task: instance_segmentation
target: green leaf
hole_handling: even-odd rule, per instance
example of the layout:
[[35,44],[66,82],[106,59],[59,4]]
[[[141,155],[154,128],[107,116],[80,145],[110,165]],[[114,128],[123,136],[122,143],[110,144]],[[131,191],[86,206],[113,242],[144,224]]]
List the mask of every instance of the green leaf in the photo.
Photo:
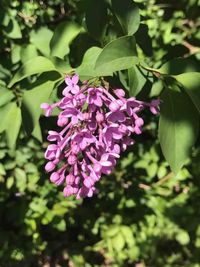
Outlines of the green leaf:
[[36,48],[33,44],[29,44],[27,45],[23,45],[21,48],[20,54],[22,63],[26,63],[29,60],[38,56],[38,53]]
[[87,50],[84,56],[81,64],[76,70],[82,80],[86,80],[92,78],[90,77],[107,76],[112,76],[112,72],[109,71],[107,72],[103,70],[99,71],[97,71],[94,69],[97,58],[100,54],[102,50],[101,48],[97,47],[91,47],[91,48]]
[[133,68],[128,69],[129,86],[129,92],[130,96],[136,96],[142,89],[145,84],[147,79],[144,76],[136,66],[131,67]]
[[137,5],[131,0],[121,1],[123,0],[112,0],[112,7],[115,14],[120,23],[122,28],[125,35],[132,35],[138,30],[140,23],[140,18],[139,9]]
[[8,24],[4,29],[5,33],[7,36],[8,37],[12,39],[18,39],[22,38],[22,34],[21,31],[20,26],[17,20],[13,18],[10,18],[10,20]]
[[61,58],[65,58],[63,57],[68,54],[70,50],[69,47],[69,46],[71,43],[80,32],[81,31],[81,27],[77,24],[73,22],[64,22],[60,24],[59,24],[55,31],[53,36],[50,42],[51,55],[54,56]]
[[129,246],[131,246],[135,245],[135,241],[133,237],[133,234],[130,227],[123,225],[125,226],[121,226],[121,229],[120,229],[123,236],[126,242]]
[[43,138],[42,140],[42,135],[41,128],[39,123],[38,122],[32,132],[32,136],[36,138],[38,141],[42,142]]
[[179,232],[175,237],[176,240],[182,245],[187,245],[190,241],[190,236],[189,235],[186,231],[182,230],[184,231]]
[[102,0],[89,0],[88,5],[86,9],[86,22],[87,28],[89,32],[92,36],[98,40],[99,39],[104,35],[106,27],[107,17],[107,8],[106,3]]
[[62,231],[62,232],[66,230],[66,223],[64,219],[62,219],[58,222],[60,223],[54,224],[54,226],[57,230]]
[[120,228],[118,225],[112,225],[107,229],[106,233],[106,237],[112,237],[117,236],[115,235],[119,232]]
[[25,190],[26,186],[27,178],[26,179],[26,174],[24,170],[19,168],[15,168],[14,172],[15,172],[16,183],[17,187],[21,193],[22,192]]
[[6,129],[7,125],[8,117],[9,117],[10,109],[11,111],[14,104],[12,101],[11,103],[7,103],[9,104],[2,106],[4,107],[0,107],[0,116],[1,120],[0,127],[0,133],[1,133]]
[[164,64],[158,71],[165,74],[176,75],[187,72],[196,72],[200,71],[200,68],[199,63],[194,57],[190,57],[188,58],[176,58],[169,61]]
[[57,71],[53,63],[48,59],[44,57],[40,56],[38,56],[28,61],[19,69],[10,82],[8,86],[8,87],[12,87],[15,83],[21,81],[21,80],[34,74],[36,74],[51,71]]
[[12,176],[10,177],[8,177],[6,181],[6,188],[9,190],[14,184],[14,177]]
[[186,73],[179,75],[175,76],[176,80],[182,84],[183,85],[186,92],[189,96],[200,113],[200,73],[194,72],[190,72],[192,73]]
[[8,146],[12,149],[14,149],[16,144],[17,136],[18,138],[19,131],[21,127],[21,120],[22,122],[21,115],[21,109],[15,104],[17,103],[12,102],[10,106],[10,108],[7,115],[6,122],[6,127],[5,129]]
[[40,107],[41,103],[48,102],[49,98],[50,95],[54,87],[55,83],[54,81],[47,81],[35,87],[31,90],[25,92],[23,96],[22,109],[22,111],[23,125],[27,133],[27,134],[31,134],[34,129],[38,123],[39,118],[42,112],[42,110]]
[[6,172],[2,163],[0,163],[0,175],[4,175],[2,176],[6,175]]
[[20,57],[21,47],[20,45],[15,45],[12,47],[11,54],[11,59],[13,64],[14,64],[20,61]]
[[122,234],[120,232],[116,234],[112,239],[112,245],[114,249],[118,252],[119,252],[124,248],[125,244],[125,240]]
[[136,64],[138,63],[138,61],[135,42],[135,38],[132,36],[125,36],[117,39],[113,41],[106,45],[103,50],[98,57],[96,62],[95,69],[97,71],[113,72],[121,70],[130,68]]
[[43,55],[48,56],[50,55],[50,41],[53,35],[53,32],[49,29],[45,27],[41,27],[40,29],[31,31],[30,36],[30,41]]
[[162,150],[163,153],[173,172],[177,174],[187,159],[190,153],[190,149],[194,144],[198,135],[199,127],[199,115],[197,110],[190,99],[187,94],[181,91],[174,87],[173,90],[169,89],[165,89],[161,96],[162,102],[161,107],[161,111],[159,125],[159,138]]
[[70,65],[70,63],[68,61],[60,59],[61,58],[56,57],[52,57],[50,58],[53,63],[58,71],[61,73],[62,73],[66,74],[71,72],[73,69]]
[[6,104],[14,98],[14,94],[12,93],[13,92],[5,88],[0,88],[0,107]]

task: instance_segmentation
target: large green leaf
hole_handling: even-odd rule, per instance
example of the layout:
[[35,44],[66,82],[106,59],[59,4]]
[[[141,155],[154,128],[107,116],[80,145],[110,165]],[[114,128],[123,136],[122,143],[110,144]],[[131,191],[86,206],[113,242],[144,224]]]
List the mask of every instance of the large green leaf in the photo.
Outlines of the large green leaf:
[[23,64],[30,60],[30,59],[34,58],[38,56],[38,53],[36,47],[32,44],[29,44],[21,46],[20,57]]
[[31,31],[30,36],[30,41],[43,55],[48,56],[49,56],[50,52],[50,41],[53,35],[53,32],[49,29],[45,27],[40,27],[36,32],[35,30]]
[[103,35],[105,32],[106,25],[107,19],[107,8],[106,3],[102,0],[89,0],[88,3],[86,10],[86,22],[87,28],[90,34],[97,39],[100,39]]
[[4,29],[5,33],[9,38],[13,39],[17,39],[22,38],[22,34],[21,31],[20,26],[17,20],[11,17],[10,16],[10,20],[8,24]]
[[123,0],[112,0],[112,7],[115,14],[120,23],[122,28],[125,35],[132,35],[138,30],[140,22],[140,18],[139,9],[137,5],[131,0],[121,1]]
[[8,144],[9,147],[13,149],[15,146],[16,141],[21,125],[21,109],[17,106],[15,102],[12,102],[0,108],[0,115],[1,119],[0,128],[0,133],[4,131],[6,132],[6,136]]
[[75,37],[80,33],[81,29],[81,27],[77,24],[73,22],[62,22],[62,23],[58,25],[50,42],[51,55],[54,56],[61,58],[65,58],[63,57],[68,54],[70,50],[69,47],[69,46]]
[[53,63],[48,59],[44,57],[40,56],[38,56],[28,61],[19,69],[10,82],[8,86],[8,87],[12,87],[16,82],[18,82],[23,79],[34,74],[36,74],[51,71],[57,71]]
[[192,72],[190,73],[186,73],[175,76],[176,80],[182,84],[183,85],[186,92],[190,97],[193,102],[200,113],[200,73],[196,72]]
[[125,36],[117,39],[113,41],[106,45],[98,57],[96,62],[95,69],[97,71],[113,72],[121,70],[130,68],[136,64],[138,63],[138,61],[135,42],[135,38],[132,36]]
[[11,108],[12,108],[13,103],[7,103],[9,104],[2,106],[4,107],[0,107],[0,116],[1,120],[0,127],[0,133],[1,133],[6,129],[7,123],[7,118]]
[[61,73],[65,74],[70,73],[73,69],[70,65],[69,61],[67,61],[57,57],[53,57],[53,56],[50,58],[53,63],[58,71]]
[[47,81],[35,87],[31,90],[25,92],[23,96],[22,109],[22,111],[23,125],[27,133],[27,134],[31,134],[34,129],[38,123],[40,115],[41,115],[42,111],[40,107],[41,103],[46,102],[48,102],[49,98],[50,95],[54,87],[55,83],[54,81]]
[[164,64],[159,70],[160,72],[165,74],[176,75],[187,72],[193,72],[200,71],[200,68],[199,63],[194,57],[191,57],[187,58],[176,58],[169,61]]
[[42,140],[42,133],[41,128],[39,123],[37,123],[33,131],[32,132],[32,136],[36,138],[38,141],[42,142],[43,138]]
[[13,64],[14,64],[20,61],[21,57],[20,52],[21,54],[21,47],[20,45],[16,45],[16,44],[12,46],[11,55],[11,59]]
[[85,54],[82,61],[81,65],[76,69],[76,71],[79,75],[82,80],[85,80],[93,77],[104,76],[111,76],[112,74],[113,73],[109,71],[107,72],[103,70],[99,71],[97,71],[94,69],[97,58],[100,54],[102,50],[101,48],[97,47],[93,47],[89,49],[88,49]]
[[172,170],[176,175],[187,159],[190,153],[190,149],[194,144],[198,135],[199,127],[199,115],[197,110],[190,99],[185,92],[181,92],[181,91],[174,87],[175,90],[169,89],[165,89],[161,96],[162,102],[161,107],[161,111],[159,125],[159,138],[162,150],[162,151]]
[[14,98],[14,94],[11,92],[13,91],[11,91],[6,88],[0,87],[0,107],[6,104]]
[[130,96],[135,96],[141,91],[147,80],[146,78],[140,71],[136,66],[131,67],[133,68],[128,69],[129,86],[129,92]]

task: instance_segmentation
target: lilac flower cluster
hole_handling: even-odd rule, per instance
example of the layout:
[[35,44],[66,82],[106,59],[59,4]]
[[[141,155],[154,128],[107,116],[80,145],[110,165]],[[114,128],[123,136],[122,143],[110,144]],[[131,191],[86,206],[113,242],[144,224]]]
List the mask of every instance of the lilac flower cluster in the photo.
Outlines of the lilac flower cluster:
[[139,112],[146,107],[149,107],[153,115],[158,113],[159,100],[154,100],[149,103],[142,102],[137,100],[133,97],[126,99],[124,90],[120,89],[113,90],[111,94],[108,89],[101,86],[99,87],[91,86],[88,82],[84,82],[82,86],[79,85],[79,78],[77,74],[72,77],[67,76],[65,79],[66,86],[63,91],[63,98],[58,102],[51,105],[44,103],[40,107],[45,110],[46,117],[51,116],[52,112],[55,107],[59,108],[61,111],[58,116],[57,124],[61,129],[61,131],[49,131],[47,139],[53,143],[48,146],[44,156],[48,161],[45,167],[46,172],[52,172],[50,180],[57,185],[65,183],[64,192],[64,196],[76,195],[77,200],[81,197],[90,197],[97,192],[95,185],[99,180],[103,174],[107,175],[111,173],[122,151],[126,150],[127,146],[134,144],[133,136],[141,134],[144,121],[139,115]]

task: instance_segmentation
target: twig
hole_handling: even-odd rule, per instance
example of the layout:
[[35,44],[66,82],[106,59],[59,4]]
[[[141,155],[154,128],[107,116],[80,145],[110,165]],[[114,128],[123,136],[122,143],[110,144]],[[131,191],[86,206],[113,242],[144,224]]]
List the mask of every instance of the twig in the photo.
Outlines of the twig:
[[183,41],[183,44],[189,51],[190,56],[192,54],[198,53],[200,51],[200,47],[193,46],[193,45],[186,41]]
[[169,173],[160,180],[155,183],[155,185],[160,185],[164,183],[168,180],[172,178],[174,176],[173,172],[171,172]]

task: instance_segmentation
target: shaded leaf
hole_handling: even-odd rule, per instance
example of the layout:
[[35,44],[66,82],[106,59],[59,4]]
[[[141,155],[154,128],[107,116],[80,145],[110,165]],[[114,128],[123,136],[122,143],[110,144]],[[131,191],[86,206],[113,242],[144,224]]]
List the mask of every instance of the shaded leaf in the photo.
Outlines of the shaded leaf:
[[129,92],[130,96],[136,96],[142,89],[146,82],[146,78],[144,76],[136,66],[131,67],[133,68],[128,69],[129,86]]
[[139,9],[137,5],[131,0],[121,1],[123,0],[112,0],[112,7],[115,14],[120,23],[122,28],[125,35],[133,35],[138,29],[140,22],[140,18]]
[[94,38],[99,39],[102,37],[105,31],[107,19],[107,8],[106,3],[102,0],[89,0],[86,10],[86,22],[87,28],[89,32]]
[[141,23],[138,30],[135,34],[136,42],[147,56],[149,56],[149,57],[153,55],[152,42],[151,38],[148,33],[148,26],[144,24]]
[[173,172],[176,174],[184,164],[190,153],[190,149],[194,144],[198,135],[199,127],[199,115],[197,110],[190,99],[185,93],[178,90],[165,89],[161,96],[162,102],[161,107],[161,111],[159,125],[159,138],[162,150],[163,153]]
[[190,57],[188,58],[176,58],[169,61],[164,64],[159,70],[160,72],[165,74],[176,75],[186,72],[193,72],[200,71],[200,67],[198,62],[197,61],[194,57]]

